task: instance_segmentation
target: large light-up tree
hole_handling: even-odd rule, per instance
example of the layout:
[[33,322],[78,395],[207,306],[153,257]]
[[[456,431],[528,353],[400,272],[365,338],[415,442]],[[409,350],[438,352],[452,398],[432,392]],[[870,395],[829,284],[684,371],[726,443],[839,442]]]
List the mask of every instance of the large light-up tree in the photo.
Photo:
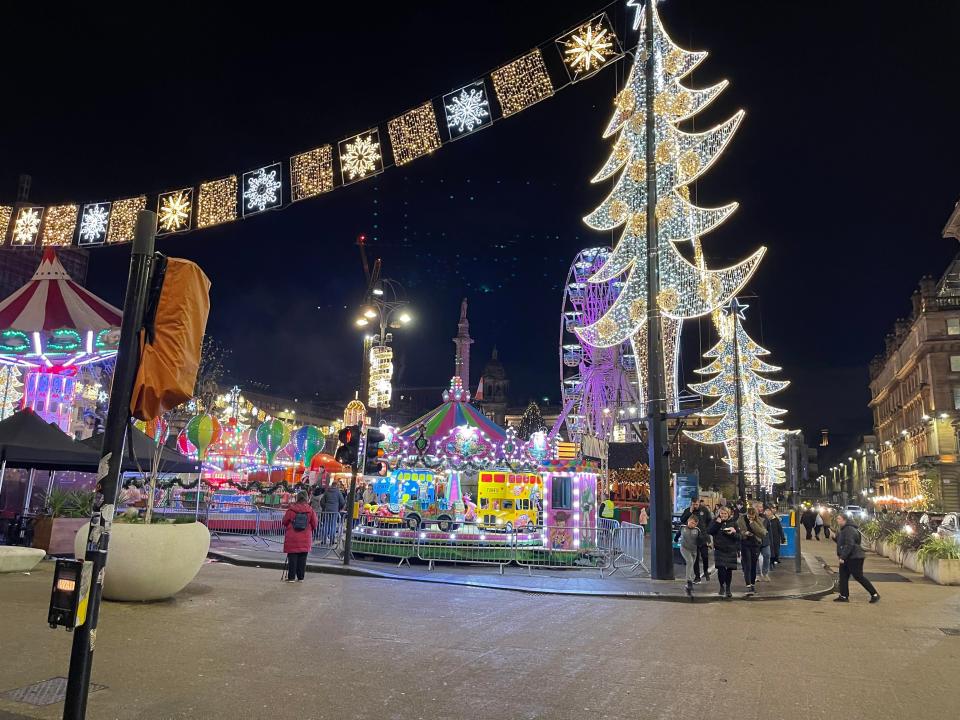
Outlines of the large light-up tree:
[[700,430],[685,430],[685,434],[692,439],[705,444],[723,444],[727,454],[726,460],[732,471],[738,473],[742,496],[746,478],[768,489],[783,478],[784,435],[788,432],[777,427],[786,411],[767,404],[763,398],[787,388],[789,381],[771,379],[765,375],[782,369],[761,359],[770,352],[757,344],[742,327],[745,307],[734,298],[716,318],[721,340],[703,355],[712,360],[706,367],[696,370],[697,374],[713,376],[708,380],[691,384],[691,389],[703,396],[717,399],[699,414],[706,418],[719,418],[713,425]]
[[[722,223],[737,207],[736,202],[717,208],[701,208],[691,203],[689,186],[717,160],[743,118],[743,111],[710,130],[698,133],[682,131],[677,125],[693,117],[718,96],[727,85],[726,81],[704,89],[690,89],[680,83],[708,54],[687,51],[677,46],[665,32],[654,9],[654,30],[655,126],[656,208],[660,287],[657,303],[663,319],[663,349],[668,405],[676,407],[676,369],[682,320],[705,315],[725,304],[750,279],[766,249],[762,247],[741,263],[724,269],[707,268],[699,238]],[[630,340],[636,353],[641,401],[646,387],[647,361],[647,281],[645,121],[645,86],[642,45],[623,89],[616,98],[616,109],[603,137],[618,135],[610,156],[592,182],[601,182],[619,174],[609,195],[594,212],[583,219],[589,227],[606,232],[622,228],[619,240],[608,260],[589,281],[608,282],[627,274],[622,290],[607,312],[592,324],[576,329],[581,340],[595,347],[609,347]],[[690,259],[680,252],[684,246]]]

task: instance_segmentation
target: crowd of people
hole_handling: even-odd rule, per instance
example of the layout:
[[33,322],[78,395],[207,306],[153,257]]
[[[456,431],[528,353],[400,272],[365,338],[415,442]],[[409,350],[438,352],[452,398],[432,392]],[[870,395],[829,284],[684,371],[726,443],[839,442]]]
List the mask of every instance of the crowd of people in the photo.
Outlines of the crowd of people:
[[779,553],[783,537],[783,529],[775,508],[757,502],[749,506],[740,500],[731,508],[722,497],[715,516],[699,497],[693,497],[690,507],[681,514],[679,536],[680,550],[686,565],[686,593],[692,598],[693,585],[710,579],[709,548],[713,548],[715,569],[720,588],[718,593],[721,597],[732,598],[731,583],[735,571],[741,567],[748,594],[756,593],[756,581],[770,582],[770,570],[780,562]]

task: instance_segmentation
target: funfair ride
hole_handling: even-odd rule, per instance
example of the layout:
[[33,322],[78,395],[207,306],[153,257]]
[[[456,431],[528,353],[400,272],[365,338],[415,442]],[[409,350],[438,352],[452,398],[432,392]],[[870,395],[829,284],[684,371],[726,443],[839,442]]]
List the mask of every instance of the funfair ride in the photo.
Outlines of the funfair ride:
[[596,347],[581,341],[575,329],[595,324],[612,306],[624,284],[618,276],[602,283],[588,282],[608,261],[611,250],[605,247],[584,249],[577,255],[569,269],[564,289],[559,348],[561,390],[564,406],[550,434],[554,437],[564,424],[570,440],[578,443],[584,434],[609,440],[613,438],[614,423],[620,407],[637,404],[637,378],[635,357],[628,341],[606,347]]
[[45,420],[69,433],[77,411],[78,393],[84,379],[84,370],[103,366],[116,356],[122,311],[97,297],[71,279],[52,248],[47,248],[32,279],[0,303],[0,366],[16,366],[23,374],[23,396],[20,406],[32,409]]

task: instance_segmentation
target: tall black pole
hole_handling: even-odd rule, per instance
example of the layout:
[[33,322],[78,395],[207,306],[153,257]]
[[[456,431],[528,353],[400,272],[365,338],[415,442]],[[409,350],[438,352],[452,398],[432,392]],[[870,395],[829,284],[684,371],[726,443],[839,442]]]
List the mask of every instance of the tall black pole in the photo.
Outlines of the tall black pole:
[[115,368],[103,438],[102,455],[98,472],[94,510],[90,522],[85,560],[92,562],[92,580],[86,622],[74,631],[63,716],[64,720],[81,720],[85,716],[100,609],[104,574],[126,436],[129,425],[131,395],[139,363],[139,335],[147,302],[156,230],[156,213],[144,210],[139,212],[133,244]]
[[366,436],[367,428],[365,419],[361,418],[358,428],[360,434],[357,457],[353,466],[346,504],[347,504],[347,516],[345,522],[343,566],[349,565],[352,557],[353,516],[356,499],[356,488],[358,475],[362,474],[366,459]]
[[731,313],[734,353],[735,395],[737,434],[737,443],[738,457],[737,478],[738,498],[746,501],[746,492],[744,470],[742,419],[742,409],[741,376],[738,341],[738,332],[739,326],[738,313],[736,310]]
[[668,442],[661,318],[658,300],[660,289],[658,233],[656,213],[657,193],[655,148],[656,144],[656,132],[654,107],[655,91],[655,65],[653,19],[653,0],[647,0],[645,7],[644,46],[646,187],[647,285],[647,315],[648,381],[646,390],[648,437],[648,459],[650,474],[651,576],[655,579],[674,579],[671,515],[669,492]]

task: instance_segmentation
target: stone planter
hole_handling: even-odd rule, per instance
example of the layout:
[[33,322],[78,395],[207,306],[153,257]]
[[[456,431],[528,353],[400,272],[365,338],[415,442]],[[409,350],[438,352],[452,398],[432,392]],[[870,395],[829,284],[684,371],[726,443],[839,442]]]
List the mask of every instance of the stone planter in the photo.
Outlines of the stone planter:
[[898,560],[901,565],[913,571],[922,573],[923,571],[917,559],[917,552],[913,550],[899,550]]
[[36,519],[34,526],[34,533],[32,547],[45,550],[48,555],[69,555],[74,552],[74,538],[80,528],[86,529],[89,523],[89,518],[69,518],[44,516]]
[[927,560],[924,564],[923,572],[926,577],[941,585],[960,585],[960,560],[952,559],[936,559],[934,560]]
[[[112,530],[102,596],[108,600],[131,601],[148,601],[169,598],[184,588],[196,575],[203,563],[209,548],[210,536],[206,526],[200,523],[174,524],[159,523],[150,525],[115,523]],[[75,537],[75,550],[77,557],[82,557],[86,540],[86,526]]]

